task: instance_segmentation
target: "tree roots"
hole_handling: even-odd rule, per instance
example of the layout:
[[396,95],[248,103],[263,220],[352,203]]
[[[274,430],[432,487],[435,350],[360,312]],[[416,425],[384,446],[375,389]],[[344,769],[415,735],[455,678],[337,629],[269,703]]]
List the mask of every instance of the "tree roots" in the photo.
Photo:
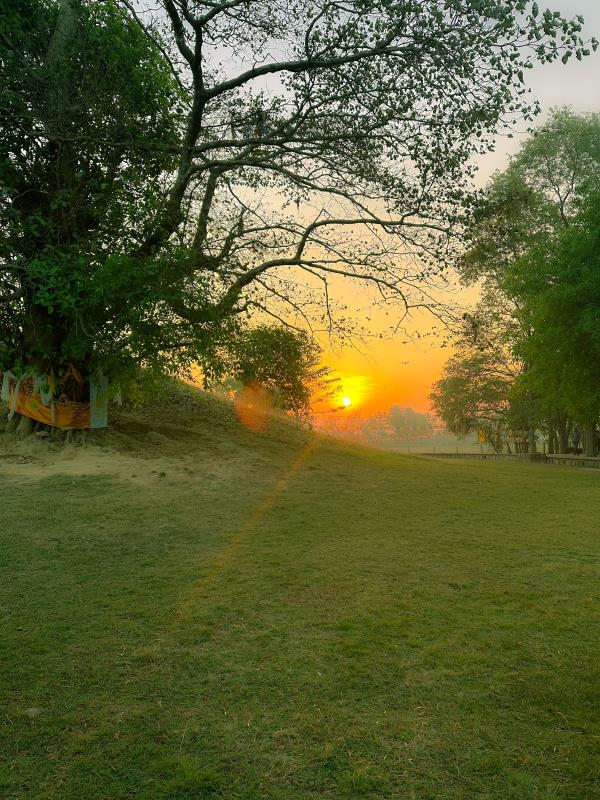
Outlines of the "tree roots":
[[97,437],[97,433],[83,429],[79,430],[64,430],[35,421],[28,417],[14,413],[12,419],[6,421],[0,420],[0,430],[13,435],[20,439],[25,439],[31,437],[48,440],[54,443],[60,443],[84,446],[93,442]]

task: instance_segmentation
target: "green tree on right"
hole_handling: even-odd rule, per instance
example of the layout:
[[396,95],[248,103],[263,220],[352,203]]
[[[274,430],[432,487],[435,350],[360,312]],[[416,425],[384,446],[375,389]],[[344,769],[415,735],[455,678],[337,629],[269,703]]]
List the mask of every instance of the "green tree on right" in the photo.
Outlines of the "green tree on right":
[[[597,454],[596,426],[600,412],[600,279],[596,279],[599,258],[600,118],[597,114],[578,115],[561,108],[527,142],[505,171],[494,176],[474,213],[467,248],[458,266],[464,283],[481,285],[482,298],[476,310],[465,317],[469,320],[494,320],[477,342],[472,326],[462,325],[455,338],[456,351],[431,396],[436,410],[452,430],[460,425],[463,431],[483,429],[481,409],[475,405],[474,397],[487,397],[486,416],[493,417],[495,430],[515,433],[535,446],[536,429],[546,434],[550,453],[569,451],[571,435],[582,439],[586,455]],[[450,418],[450,408],[461,410],[458,420]],[[469,384],[457,380],[457,375],[469,373]],[[498,382],[500,372],[505,379]]]
[[569,425],[583,434],[583,444],[586,456],[596,455],[598,448],[596,428],[600,414],[600,186],[587,189],[579,211],[559,235],[537,245],[513,265],[505,279],[507,290],[522,298],[519,314],[524,326],[532,332],[517,343],[517,353],[528,366],[516,382],[515,393],[529,392],[538,398],[539,416],[546,419],[553,448],[564,449],[565,432]]

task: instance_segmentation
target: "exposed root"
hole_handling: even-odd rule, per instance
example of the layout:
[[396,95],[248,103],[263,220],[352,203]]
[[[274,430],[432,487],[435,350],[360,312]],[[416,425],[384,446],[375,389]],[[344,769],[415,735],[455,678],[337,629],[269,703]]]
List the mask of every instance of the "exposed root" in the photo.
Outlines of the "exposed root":
[[9,421],[4,415],[0,416],[0,431],[15,436],[20,439],[33,438],[41,440],[46,440],[54,444],[68,444],[76,446],[87,446],[97,444],[102,437],[105,431],[81,429],[72,429],[66,430],[39,422],[25,416],[15,413]]
[[23,440],[33,433],[34,422],[31,418],[21,415],[15,430],[16,435]]
[[5,431],[7,433],[15,433],[21,418],[21,415],[17,414],[14,414],[13,417],[6,422]]
[[59,443],[65,441],[65,433],[62,429],[54,427],[49,427],[49,437],[52,442]]

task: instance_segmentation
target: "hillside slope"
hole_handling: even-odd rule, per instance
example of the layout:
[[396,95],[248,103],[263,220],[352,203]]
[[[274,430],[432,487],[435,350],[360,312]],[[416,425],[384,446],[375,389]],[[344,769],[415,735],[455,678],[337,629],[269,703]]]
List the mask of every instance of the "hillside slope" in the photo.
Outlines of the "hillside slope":
[[598,474],[529,465],[436,462],[335,443],[276,420],[259,434],[242,429],[229,405],[195,393],[173,413],[173,399],[147,413],[122,414],[100,447],[57,448],[29,440],[21,444],[0,435],[0,606],[2,610],[0,637],[0,796],[16,800],[238,798],[261,800],[316,800],[320,798],[457,798],[591,800],[599,797],[600,686],[598,608]]

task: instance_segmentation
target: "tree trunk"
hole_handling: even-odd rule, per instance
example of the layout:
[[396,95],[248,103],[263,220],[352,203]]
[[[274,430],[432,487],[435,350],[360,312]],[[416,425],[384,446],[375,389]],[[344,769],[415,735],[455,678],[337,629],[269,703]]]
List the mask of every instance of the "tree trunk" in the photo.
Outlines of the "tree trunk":
[[15,432],[20,421],[21,416],[18,414],[14,414],[12,418],[6,422],[5,432],[9,433],[13,433]]
[[21,415],[17,425],[15,433],[16,433],[18,437],[23,439],[28,437],[33,432],[34,422],[31,418]]
[[596,418],[588,418],[584,425],[584,440],[583,444],[584,450],[584,455],[588,457],[596,457]]
[[529,445],[528,452],[534,454],[537,452],[536,433],[535,429],[530,429],[528,435]]
[[568,450],[569,444],[568,440],[569,438],[569,430],[566,419],[562,415],[558,422],[559,453],[566,454]]
[[4,428],[6,433],[14,433],[20,438],[25,438],[33,432],[35,421],[26,416],[15,413],[11,419],[6,421]]

